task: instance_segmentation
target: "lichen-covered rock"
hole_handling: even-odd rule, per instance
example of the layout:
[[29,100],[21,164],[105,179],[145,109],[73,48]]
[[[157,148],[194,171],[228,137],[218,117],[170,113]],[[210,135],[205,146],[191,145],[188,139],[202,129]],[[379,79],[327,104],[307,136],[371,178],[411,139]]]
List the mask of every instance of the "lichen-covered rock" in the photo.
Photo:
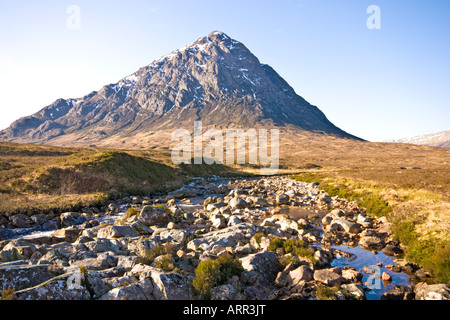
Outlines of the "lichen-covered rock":
[[15,294],[14,298],[18,300],[89,300],[91,296],[84,283],[84,276],[80,273],[68,273],[52,278],[36,286],[18,291]]
[[112,239],[126,237],[138,237],[139,233],[132,227],[127,225],[123,226],[116,225],[112,225],[99,229],[97,234],[97,238],[101,238]]
[[3,288],[11,287],[15,289],[16,291],[24,289],[35,286],[48,280],[55,276],[54,270],[51,269],[49,264],[35,265],[22,264],[18,265],[4,264],[0,264],[0,283]]
[[314,275],[314,280],[315,280],[328,286],[334,286],[344,284],[347,280],[341,276],[341,274],[337,273],[335,268],[328,268],[330,269],[325,269],[315,270]]
[[150,279],[145,279],[139,282],[128,284],[127,285],[115,288],[112,289],[100,297],[99,300],[154,300],[154,297],[152,295],[153,289],[153,285]]
[[168,212],[162,208],[157,207],[148,205],[143,207],[139,215],[138,220],[142,223],[147,226],[151,226],[161,224],[167,224],[170,220]]
[[244,270],[253,272],[257,274],[260,283],[271,283],[276,279],[277,275],[283,268],[276,256],[275,252],[265,251],[263,252],[257,253],[249,255],[240,259],[242,266]]
[[253,225],[247,223],[244,223],[229,227],[216,231],[211,232],[199,238],[192,240],[187,244],[187,248],[195,251],[199,249],[207,250],[215,245],[220,245],[224,247],[230,246],[232,247],[236,246],[239,241],[249,241],[247,235],[251,236],[255,233]]
[[425,282],[421,282],[415,286],[414,290],[415,296],[415,300],[450,300],[450,287],[445,284],[437,284],[429,285]]

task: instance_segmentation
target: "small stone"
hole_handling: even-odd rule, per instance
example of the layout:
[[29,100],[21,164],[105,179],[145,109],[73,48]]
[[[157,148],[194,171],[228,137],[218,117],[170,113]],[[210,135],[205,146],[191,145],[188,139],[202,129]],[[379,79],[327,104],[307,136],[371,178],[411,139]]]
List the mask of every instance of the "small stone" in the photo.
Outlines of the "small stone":
[[389,273],[383,272],[381,277],[384,282],[388,282],[392,281],[392,279],[391,275],[387,274]]

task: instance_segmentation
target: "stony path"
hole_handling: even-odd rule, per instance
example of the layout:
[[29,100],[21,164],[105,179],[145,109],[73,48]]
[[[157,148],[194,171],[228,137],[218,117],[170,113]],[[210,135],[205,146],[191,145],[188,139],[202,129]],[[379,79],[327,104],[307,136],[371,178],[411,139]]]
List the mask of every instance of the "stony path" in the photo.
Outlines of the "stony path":
[[[444,284],[428,285],[423,281],[417,284],[393,285],[405,271],[413,277],[427,278],[427,273],[417,265],[402,259],[402,251],[396,242],[391,239],[388,220],[372,218],[355,203],[332,197],[319,189],[316,183],[308,184],[291,180],[286,177],[226,180],[218,178],[208,179],[196,178],[189,184],[163,197],[155,198],[127,197],[111,204],[106,208],[87,208],[81,212],[66,212],[54,217],[20,215],[10,218],[0,230],[0,268],[0,289],[12,288],[11,294],[14,299],[137,299],[196,299],[201,298],[192,285],[196,268],[203,261],[227,255],[239,260],[243,268],[239,276],[234,276],[211,290],[211,299],[367,299],[371,288],[378,285],[382,290],[381,299],[449,299],[450,288]],[[379,252],[394,259],[391,265],[368,265],[358,268],[351,267],[352,254],[344,250],[345,246]],[[28,230],[42,232],[29,236],[17,236]]]

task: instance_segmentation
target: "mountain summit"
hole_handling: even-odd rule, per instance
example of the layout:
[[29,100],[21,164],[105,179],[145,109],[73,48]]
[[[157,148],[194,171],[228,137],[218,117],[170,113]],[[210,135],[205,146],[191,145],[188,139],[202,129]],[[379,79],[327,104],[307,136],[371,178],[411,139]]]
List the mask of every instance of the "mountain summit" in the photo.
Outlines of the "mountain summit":
[[229,128],[247,128],[260,126],[273,127],[288,127],[346,138],[355,138],[332,124],[320,110],[295,93],[292,87],[268,65],[262,64],[242,43],[231,38],[221,31],[214,31],[191,44],[168,54],[115,83],[108,85],[81,98],[73,99],[59,99],[32,115],[17,120],[8,128],[0,132],[0,140],[13,142],[44,143],[59,145],[88,145],[119,146],[129,137],[144,136],[181,127],[192,128],[194,120],[202,120],[204,127]]

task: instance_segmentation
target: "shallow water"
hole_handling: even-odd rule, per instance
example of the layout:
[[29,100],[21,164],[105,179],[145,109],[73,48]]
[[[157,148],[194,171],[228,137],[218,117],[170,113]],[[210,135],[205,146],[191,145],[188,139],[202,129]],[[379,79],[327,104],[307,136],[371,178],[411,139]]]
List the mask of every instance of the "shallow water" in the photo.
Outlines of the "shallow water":
[[[369,289],[366,293],[366,298],[369,300],[380,300],[383,293],[391,289],[396,285],[402,285],[407,286],[412,284],[410,277],[406,274],[401,272],[397,273],[387,269],[385,266],[389,264],[394,264],[394,258],[386,255],[380,251],[376,252],[368,251],[361,248],[359,245],[353,248],[345,245],[335,246],[331,247],[337,249],[353,254],[353,256],[349,258],[340,257],[333,260],[331,264],[332,266],[342,268],[345,266],[349,266],[354,268],[363,274],[363,281],[364,287]],[[389,283],[384,282],[380,279],[375,279],[374,274],[368,275],[363,270],[364,266],[372,266],[380,276],[384,272],[388,273],[392,277],[392,281]],[[368,288],[366,284],[367,280],[369,282],[372,289]],[[376,266],[377,263],[382,263],[382,268]]]

